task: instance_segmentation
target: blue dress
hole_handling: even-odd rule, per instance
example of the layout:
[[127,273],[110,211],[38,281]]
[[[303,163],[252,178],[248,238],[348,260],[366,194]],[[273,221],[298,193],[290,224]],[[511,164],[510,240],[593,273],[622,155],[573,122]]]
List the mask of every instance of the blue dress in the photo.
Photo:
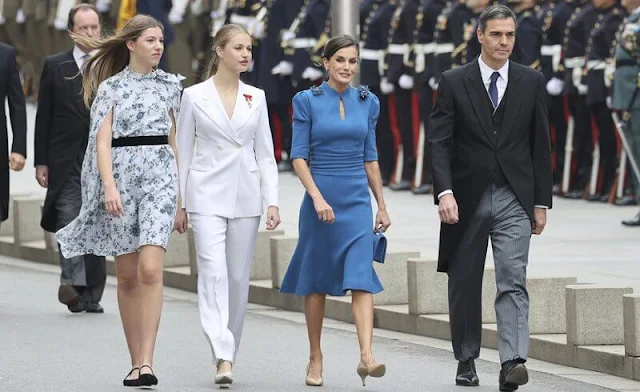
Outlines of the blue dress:
[[[322,223],[318,218],[311,197],[305,192],[299,215],[299,239],[291,261],[279,291],[302,296],[313,293],[341,296],[349,290],[358,290],[378,294],[383,288],[373,268],[373,220],[368,181],[363,162],[377,160],[375,129],[380,107],[378,98],[367,90],[350,87],[341,95],[325,82],[320,86],[299,92],[293,99],[293,122],[292,159],[302,158],[308,161],[313,179],[327,203],[333,208],[336,221],[332,224]],[[340,98],[344,101],[345,119],[340,118]]]

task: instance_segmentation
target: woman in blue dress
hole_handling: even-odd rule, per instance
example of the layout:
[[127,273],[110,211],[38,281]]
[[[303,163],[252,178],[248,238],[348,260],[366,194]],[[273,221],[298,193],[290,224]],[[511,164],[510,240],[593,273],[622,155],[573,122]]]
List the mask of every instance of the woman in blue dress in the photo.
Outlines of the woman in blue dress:
[[[372,350],[373,320],[373,295],[383,289],[373,267],[373,230],[386,231],[390,224],[382,192],[382,183],[377,158],[375,131],[380,107],[378,98],[365,87],[356,88],[349,86],[357,70],[359,55],[358,42],[349,36],[341,36],[332,39],[326,44],[322,58],[329,79],[318,86],[298,93],[293,100],[293,129],[292,156],[294,169],[306,190],[300,211],[299,222],[299,240],[280,291],[305,297],[305,313],[310,345],[310,357],[306,378],[306,385],[322,385],[322,354],[320,343],[326,295],[341,296],[351,290],[353,316],[356,324],[361,355],[357,369],[364,386],[366,376],[381,377],[386,373],[385,365],[374,361]],[[378,207],[374,226],[369,188],[373,191]]]

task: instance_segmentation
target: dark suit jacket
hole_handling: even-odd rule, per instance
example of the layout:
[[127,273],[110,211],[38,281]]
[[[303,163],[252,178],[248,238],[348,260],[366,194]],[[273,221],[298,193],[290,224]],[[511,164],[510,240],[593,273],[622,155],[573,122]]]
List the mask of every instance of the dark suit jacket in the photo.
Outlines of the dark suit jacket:
[[459,223],[454,225],[441,224],[438,270],[444,272],[455,249],[476,209],[483,192],[492,181],[491,177],[499,165],[529,217],[533,219],[534,204],[552,207],[552,172],[545,85],[543,75],[539,72],[510,61],[508,86],[504,96],[506,106],[500,134],[497,138],[492,131],[492,110],[486,89],[482,80],[478,59],[466,65],[443,73],[439,85],[437,98],[431,114],[428,130],[428,139],[433,175],[435,199],[438,204],[437,195],[448,189],[452,189],[459,207]]
[[54,232],[56,227],[57,215],[54,203],[61,189],[67,178],[71,165],[82,162],[87,144],[89,131],[89,111],[84,104],[82,98],[82,80],[71,50],[66,52],[53,55],[46,58],[41,79],[35,129],[35,166],[42,165],[49,167],[49,185],[45,201],[41,225],[43,229]]
[[26,135],[27,119],[25,105],[25,99],[21,85],[19,73],[16,62],[16,56],[15,49],[8,45],[0,43],[0,149],[5,155],[4,157],[0,156],[0,221],[6,220],[8,216],[9,206],[9,183],[8,146],[8,133],[4,100],[8,98],[9,109],[13,138],[11,152],[19,153],[26,157]]

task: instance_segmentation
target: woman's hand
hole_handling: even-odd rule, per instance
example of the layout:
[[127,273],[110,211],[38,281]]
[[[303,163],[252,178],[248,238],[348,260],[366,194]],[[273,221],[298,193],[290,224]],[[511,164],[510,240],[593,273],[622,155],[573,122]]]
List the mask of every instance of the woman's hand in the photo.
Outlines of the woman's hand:
[[335,223],[335,215],[333,210],[331,206],[321,197],[313,200],[314,206],[319,220],[325,223]]
[[390,218],[389,217],[387,211],[383,209],[379,209],[376,215],[376,221],[374,230],[376,231],[385,232],[391,224]]
[[119,217],[124,214],[123,206],[122,205],[119,193],[114,183],[114,185],[105,186],[104,190],[105,192],[105,208],[108,213],[115,217]]
[[175,221],[173,230],[178,232],[180,234],[184,234],[188,229],[188,217],[185,209],[179,207],[176,213]]
[[269,230],[275,230],[281,222],[279,214],[279,210],[278,207],[274,206],[270,206],[267,211],[266,222],[266,229]]

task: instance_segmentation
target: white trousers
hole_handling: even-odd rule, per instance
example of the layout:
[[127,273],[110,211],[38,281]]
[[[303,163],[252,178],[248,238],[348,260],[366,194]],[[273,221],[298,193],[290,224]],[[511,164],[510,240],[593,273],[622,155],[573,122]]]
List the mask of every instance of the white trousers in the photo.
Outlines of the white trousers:
[[254,217],[230,219],[192,213],[190,217],[193,229],[198,265],[198,297],[200,318],[203,331],[210,344],[215,365],[219,360],[234,362],[239,345],[247,306],[250,274],[260,217]]

